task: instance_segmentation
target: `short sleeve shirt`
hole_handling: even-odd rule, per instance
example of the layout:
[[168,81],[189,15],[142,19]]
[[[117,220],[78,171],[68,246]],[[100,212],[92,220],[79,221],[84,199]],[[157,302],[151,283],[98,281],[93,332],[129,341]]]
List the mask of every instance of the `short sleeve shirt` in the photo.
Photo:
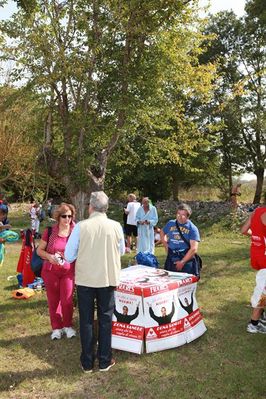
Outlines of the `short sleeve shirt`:
[[140,203],[135,201],[133,202],[129,202],[127,205],[126,211],[127,210],[129,212],[127,216],[127,224],[132,225],[137,225],[136,220],[136,213],[139,207],[140,207]]
[[[53,250],[47,251],[53,254],[57,252],[61,253],[65,253],[64,252],[68,239],[68,237],[62,237],[57,234],[56,235],[52,234],[51,234],[49,238],[49,247],[52,247],[52,249]],[[48,243],[48,229],[45,229],[42,235],[42,240]],[[51,267],[55,268],[59,268],[62,266],[52,265],[46,260],[44,262],[44,266],[50,265],[49,269],[51,269]],[[69,263],[65,261],[64,266],[65,271],[70,269],[72,264]]]
[[[188,247],[187,243],[185,243],[181,237],[176,225],[176,220],[171,220],[164,226],[163,231],[167,236],[168,247],[173,250],[176,250],[183,251],[189,248]],[[189,241],[191,240],[200,241],[200,236],[198,228],[189,220],[184,224],[179,224],[179,227],[184,237]]]

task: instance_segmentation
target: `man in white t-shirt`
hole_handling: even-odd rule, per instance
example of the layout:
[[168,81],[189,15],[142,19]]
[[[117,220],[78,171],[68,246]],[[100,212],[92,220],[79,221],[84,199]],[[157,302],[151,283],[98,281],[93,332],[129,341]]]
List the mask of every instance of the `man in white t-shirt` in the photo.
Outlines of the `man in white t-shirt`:
[[135,245],[137,248],[137,232],[136,213],[137,211],[140,206],[140,203],[136,201],[136,196],[133,194],[129,194],[128,197],[128,203],[126,209],[125,207],[125,212],[127,215],[127,223],[126,227],[125,232],[127,236],[127,247],[125,251],[130,252],[132,241],[132,234],[135,238]]

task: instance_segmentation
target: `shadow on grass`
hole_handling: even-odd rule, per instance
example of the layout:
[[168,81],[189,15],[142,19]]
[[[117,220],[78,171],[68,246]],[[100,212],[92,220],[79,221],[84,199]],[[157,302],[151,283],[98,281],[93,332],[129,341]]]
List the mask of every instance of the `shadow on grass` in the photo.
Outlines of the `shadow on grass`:
[[[73,340],[62,339],[60,342],[50,341],[50,336],[45,334],[46,335],[34,335],[12,339],[0,340],[0,346],[4,349],[8,349],[12,352],[17,347],[21,348],[33,358],[33,363],[36,362],[36,358],[44,364],[42,369],[37,367],[32,370],[22,371],[12,371],[15,369],[19,369],[19,364],[12,365],[13,370],[0,373],[0,391],[10,390],[10,386],[17,386],[25,380],[30,381],[35,379],[50,378],[54,378],[60,376],[70,376],[76,373],[80,373],[80,369],[77,355],[79,352],[79,339]],[[29,369],[31,368],[28,355],[27,360],[29,363]],[[22,358],[21,362],[27,361]],[[71,361],[71,367],[68,366]]]
[[10,297],[10,301],[6,302],[4,303],[6,304],[0,304],[0,313],[3,312],[13,311],[14,311],[14,309],[23,311],[23,310],[27,309],[31,309],[35,310],[36,309],[40,309],[41,306],[46,309],[47,307],[47,301],[45,296],[43,299],[40,299],[35,301],[31,301],[31,298],[30,298],[26,300],[19,300],[11,298]]
[[[25,359],[20,358],[24,369],[27,362],[29,370],[21,371],[18,362],[14,366],[10,361],[10,369],[6,372],[0,372],[0,392],[11,391],[16,388],[25,381],[32,381],[34,385],[34,380],[49,380],[57,379],[62,381],[69,379],[69,382],[78,380],[83,374],[81,370],[79,358],[80,354],[80,342],[79,338],[67,339],[65,337],[60,340],[51,341],[50,334],[34,335],[24,337],[20,337],[12,339],[4,339],[0,340],[0,346],[3,350],[7,350],[11,353],[18,348],[29,355]],[[140,356],[121,351],[113,350],[116,359],[119,358],[119,362],[127,361],[129,357],[135,361],[141,361]],[[31,370],[31,364],[29,358],[33,359],[32,364],[38,364],[35,368]],[[93,375],[101,378],[103,374],[94,372]],[[94,368],[97,372],[97,361]]]
[[[90,393],[97,398],[108,398],[121,397],[122,393],[131,392],[131,398],[177,397],[176,392],[183,392],[183,398],[241,399],[263,398],[263,384],[257,384],[258,370],[264,369],[264,357],[259,355],[264,344],[265,336],[258,334],[253,335],[246,333],[246,326],[250,311],[242,301],[228,301],[224,297],[224,303],[219,309],[214,310],[211,303],[204,308],[203,316],[208,329],[202,337],[191,343],[175,349],[149,354],[137,355],[120,351],[113,351],[118,364],[111,373],[104,376],[99,373],[95,373],[92,378],[84,379],[83,386],[80,379],[81,373],[79,361],[80,343],[78,338],[71,340],[51,341],[48,334],[36,335],[0,340],[0,346],[11,353],[19,348],[28,354],[27,361],[32,357],[35,368],[31,370],[31,365],[26,366],[29,370],[21,371],[19,364],[10,365],[10,370],[0,373],[0,391],[12,391],[12,387],[16,388],[24,382],[39,380],[48,385],[50,380],[73,381],[74,389],[68,397],[75,398],[88,398]],[[109,386],[109,393],[103,396],[99,394],[104,385]],[[154,377],[160,381],[160,391],[158,397],[158,384],[154,384]],[[138,383],[142,383],[141,394],[136,394]],[[74,386],[80,380],[79,386]],[[62,397],[58,391],[58,398]],[[48,390],[51,394],[51,386]]]

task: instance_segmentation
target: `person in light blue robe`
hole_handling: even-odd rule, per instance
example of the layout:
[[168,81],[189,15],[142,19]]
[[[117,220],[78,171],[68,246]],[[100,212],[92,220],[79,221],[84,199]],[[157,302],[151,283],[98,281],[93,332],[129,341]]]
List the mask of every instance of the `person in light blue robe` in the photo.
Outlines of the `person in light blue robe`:
[[142,206],[138,208],[136,215],[136,219],[138,231],[137,253],[142,252],[149,252],[154,254],[154,247],[155,249],[154,240],[154,227],[158,222],[158,216],[156,207],[152,205],[148,197],[144,197],[142,201]]

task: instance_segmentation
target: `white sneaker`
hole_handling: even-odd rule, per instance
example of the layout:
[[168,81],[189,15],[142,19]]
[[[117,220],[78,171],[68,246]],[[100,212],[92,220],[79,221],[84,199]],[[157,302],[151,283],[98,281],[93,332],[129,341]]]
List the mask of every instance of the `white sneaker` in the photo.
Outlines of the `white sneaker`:
[[264,325],[260,322],[259,322],[256,326],[250,323],[248,324],[247,328],[247,332],[252,333],[259,333],[266,334],[266,326]]
[[58,340],[62,338],[63,331],[62,330],[62,329],[56,329],[52,331],[51,338],[53,340],[58,339]]
[[65,327],[64,329],[64,333],[65,333],[67,338],[71,338],[76,336],[76,331],[71,327]]

